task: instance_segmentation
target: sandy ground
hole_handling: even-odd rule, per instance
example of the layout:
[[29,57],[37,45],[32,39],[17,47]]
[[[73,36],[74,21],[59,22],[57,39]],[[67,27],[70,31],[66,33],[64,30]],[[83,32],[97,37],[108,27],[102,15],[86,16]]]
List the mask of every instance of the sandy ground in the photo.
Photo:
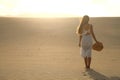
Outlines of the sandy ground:
[[105,44],[105,47],[103,51],[99,52],[93,51],[92,58],[91,70],[90,70],[86,72],[84,68],[84,65],[82,57],[81,57],[79,52],[79,48],[77,44],[78,39],[74,31],[75,28],[70,28],[72,29],[68,30],[68,27],[62,28],[61,27],[55,28],[56,27],[48,28],[42,28],[42,30],[37,27],[38,28],[31,28],[30,26],[29,30],[25,29],[19,29],[11,26],[10,28],[5,29],[7,27],[3,26],[5,27],[1,27],[1,29],[4,29],[2,33],[0,36],[1,37],[0,46],[0,80],[120,80],[120,52],[119,47],[116,46],[111,48]]

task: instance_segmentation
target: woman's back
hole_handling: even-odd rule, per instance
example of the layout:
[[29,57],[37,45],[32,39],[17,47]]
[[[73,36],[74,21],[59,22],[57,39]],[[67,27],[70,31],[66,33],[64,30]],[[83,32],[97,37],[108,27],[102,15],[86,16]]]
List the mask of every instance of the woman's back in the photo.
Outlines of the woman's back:
[[87,35],[91,34],[91,29],[90,31],[91,24],[86,24],[83,26],[82,33],[83,34],[87,34]]

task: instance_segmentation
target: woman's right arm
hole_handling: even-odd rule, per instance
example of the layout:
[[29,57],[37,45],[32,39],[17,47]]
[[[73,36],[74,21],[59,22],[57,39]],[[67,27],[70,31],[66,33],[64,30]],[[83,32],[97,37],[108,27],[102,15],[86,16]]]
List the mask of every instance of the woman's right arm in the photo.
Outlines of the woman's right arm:
[[94,39],[96,43],[98,42],[96,38],[93,30],[93,26],[91,24],[91,31],[93,38]]

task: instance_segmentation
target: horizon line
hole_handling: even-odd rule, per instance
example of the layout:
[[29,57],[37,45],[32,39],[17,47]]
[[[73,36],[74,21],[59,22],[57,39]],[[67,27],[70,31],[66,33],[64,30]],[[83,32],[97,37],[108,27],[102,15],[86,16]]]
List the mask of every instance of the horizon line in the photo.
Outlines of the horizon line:
[[[48,16],[44,17],[46,16],[40,16],[42,17],[38,16],[39,17],[35,16],[34,17],[32,16],[0,16],[0,18],[82,18],[84,16]],[[88,16],[91,18],[119,18],[120,16]]]

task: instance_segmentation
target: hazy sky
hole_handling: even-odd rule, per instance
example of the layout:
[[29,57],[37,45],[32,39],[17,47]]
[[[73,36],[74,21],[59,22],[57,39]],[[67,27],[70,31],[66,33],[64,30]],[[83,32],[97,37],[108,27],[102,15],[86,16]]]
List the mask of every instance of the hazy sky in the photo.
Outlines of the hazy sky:
[[97,17],[98,15],[98,17],[105,16],[120,17],[120,0],[0,0],[0,16],[23,16],[40,17],[65,17],[65,16],[67,17],[72,16],[70,17],[78,16],[82,16],[86,14],[93,17],[93,16]]

